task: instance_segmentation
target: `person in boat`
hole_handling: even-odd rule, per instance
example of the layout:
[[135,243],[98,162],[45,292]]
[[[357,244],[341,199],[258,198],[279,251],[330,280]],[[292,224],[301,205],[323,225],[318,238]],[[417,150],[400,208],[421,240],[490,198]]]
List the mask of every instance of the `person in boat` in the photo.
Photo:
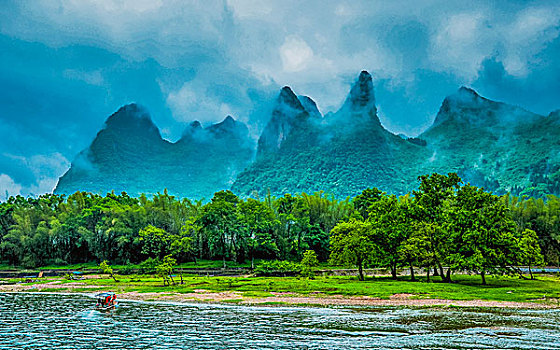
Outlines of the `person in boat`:
[[96,307],[99,307],[104,308],[112,306],[116,306],[116,294],[114,293],[101,293],[97,295],[97,302]]

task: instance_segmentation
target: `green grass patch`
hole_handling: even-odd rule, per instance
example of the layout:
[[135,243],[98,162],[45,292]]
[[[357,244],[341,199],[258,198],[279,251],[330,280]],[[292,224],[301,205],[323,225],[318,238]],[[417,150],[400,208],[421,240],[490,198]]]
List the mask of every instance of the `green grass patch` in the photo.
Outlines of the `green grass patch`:
[[42,289],[37,289],[37,291],[44,292],[62,292],[67,290],[64,288],[40,288]]
[[237,304],[241,304],[239,303],[243,302],[243,299],[228,299],[220,301],[224,303]]
[[[384,299],[388,299],[395,294],[410,294],[412,298],[424,299],[477,300],[522,302],[560,299],[560,278],[553,276],[539,276],[537,280],[524,280],[517,277],[504,276],[487,278],[488,285],[480,285],[480,276],[460,275],[453,276],[454,283],[426,282],[424,278],[417,282],[410,282],[406,276],[394,281],[388,277],[369,277],[363,282],[352,276],[340,276],[318,277],[312,280],[298,277],[211,277],[183,276],[184,283],[165,287],[160,277],[148,275],[129,275],[125,276],[117,276],[119,283],[106,276],[98,279],[87,279],[76,281],[65,280],[64,278],[51,278],[38,280],[35,284],[56,280],[67,283],[81,283],[75,291],[110,290],[117,292],[162,293],[166,294],[179,293],[192,293],[196,290],[204,290],[209,292],[240,291],[245,298],[263,298],[272,296],[272,293],[290,293],[307,296],[367,296]],[[20,282],[22,279],[6,279],[10,283]],[[54,285],[52,289],[59,291],[64,289]]]

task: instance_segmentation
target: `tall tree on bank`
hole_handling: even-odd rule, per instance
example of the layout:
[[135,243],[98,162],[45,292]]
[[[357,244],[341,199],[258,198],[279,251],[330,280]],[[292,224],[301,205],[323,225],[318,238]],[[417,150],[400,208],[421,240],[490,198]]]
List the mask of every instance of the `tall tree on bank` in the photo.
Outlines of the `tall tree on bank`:
[[364,264],[374,261],[379,250],[378,246],[374,242],[374,235],[371,223],[353,219],[348,222],[342,222],[335,226],[331,232],[330,241],[331,252],[330,257],[330,262],[334,264],[339,264],[352,265],[357,267],[359,280],[364,282],[364,274],[363,272]]
[[457,174],[451,173],[444,175],[435,173],[430,175],[424,175],[419,177],[420,182],[419,191],[413,191],[415,201],[415,219],[418,225],[423,226],[430,229],[425,230],[428,247],[433,262],[438,269],[443,281],[450,282],[450,270],[447,271],[447,275],[444,274],[443,265],[449,263],[448,259],[450,254],[455,248],[447,225],[450,202],[454,197],[457,190],[460,186],[461,180]]
[[[408,199],[399,200],[395,195],[388,196],[384,195],[370,206],[368,210],[368,220],[371,224],[374,232],[375,240],[383,253],[379,255],[379,262],[380,266],[389,268],[393,279],[397,279],[397,267],[401,260],[401,245],[408,239],[412,232],[412,223],[411,216],[408,209]],[[411,270],[412,278],[414,275],[413,268]]]
[[204,206],[201,211],[201,215],[199,219],[199,223],[208,234],[209,238],[209,245],[212,255],[221,257],[223,262],[223,267],[226,268],[226,261],[235,250],[237,242],[236,241],[235,231],[238,227],[237,205],[239,200],[230,190],[217,192],[212,199],[212,201]]
[[275,222],[274,215],[271,209],[262,202],[250,198],[239,203],[239,221],[240,225],[246,232],[249,248],[249,252],[251,263],[251,268],[254,269],[254,260],[257,249],[263,252],[263,255],[273,256],[277,256],[278,250],[272,232]]
[[485,273],[490,272],[497,272],[506,270],[509,266],[514,264],[519,253],[517,240],[514,234],[515,225],[508,214],[508,210],[499,197],[487,192],[480,188],[468,184],[459,188],[449,212],[449,219],[446,231],[450,233],[454,243],[455,250],[449,255],[449,262],[452,268],[480,272],[482,283],[486,284]]
[[544,263],[544,259],[540,248],[538,244],[538,237],[535,231],[529,229],[525,229],[522,234],[519,244],[520,252],[520,262],[528,266],[528,269],[531,279],[535,279],[534,278],[531,268],[533,266],[542,266]]

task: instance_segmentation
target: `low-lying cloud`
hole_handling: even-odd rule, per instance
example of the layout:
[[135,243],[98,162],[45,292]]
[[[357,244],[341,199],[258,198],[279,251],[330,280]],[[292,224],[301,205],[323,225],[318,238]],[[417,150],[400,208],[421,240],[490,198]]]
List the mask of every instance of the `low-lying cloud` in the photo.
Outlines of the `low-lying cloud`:
[[[383,122],[393,132],[415,135],[431,123],[444,97],[463,85],[472,86],[483,96],[515,104],[543,115],[560,107],[557,97],[560,90],[560,5],[557,1],[449,2],[426,0],[412,3],[403,1],[252,1],[246,0],[210,1],[110,0],[92,1],[55,0],[46,2],[5,1],[0,9],[0,123],[0,152],[26,158],[28,162],[18,162],[0,154],[0,194],[6,189],[24,194],[46,192],[68,166],[68,161],[89,144],[107,116],[126,103],[139,102],[149,109],[156,124],[171,141],[177,140],[190,120],[199,120],[205,124],[221,121],[228,113],[247,124],[255,138],[269,118],[270,104],[281,86],[287,85],[316,101],[323,114],[338,109],[359,72],[364,69],[372,73]],[[31,166],[33,157],[46,157],[54,162],[37,172]]]

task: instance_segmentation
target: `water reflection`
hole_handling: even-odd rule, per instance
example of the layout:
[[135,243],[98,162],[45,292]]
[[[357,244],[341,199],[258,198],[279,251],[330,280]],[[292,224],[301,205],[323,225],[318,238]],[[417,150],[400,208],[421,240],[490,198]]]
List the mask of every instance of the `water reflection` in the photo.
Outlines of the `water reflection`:
[[0,294],[0,349],[22,348],[27,349],[49,348],[66,349],[263,349],[429,349],[560,349],[560,310],[494,310],[481,312],[471,309],[340,308],[278,308],[213,305],[190,305],[130,302],[122,301],[117,312],[105,313],[93,310],[95,300],[82,296],[68,295],[20,294]]

